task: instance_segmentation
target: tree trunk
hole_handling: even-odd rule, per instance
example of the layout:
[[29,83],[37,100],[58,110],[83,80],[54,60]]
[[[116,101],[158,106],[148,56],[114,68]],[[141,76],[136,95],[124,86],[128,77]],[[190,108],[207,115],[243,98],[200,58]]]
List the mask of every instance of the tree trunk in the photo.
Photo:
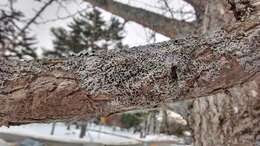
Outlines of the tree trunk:
[[54,135],[56,124],[56,122],[53,122],[52,124],[51,135]]
[[160,127],[160,132],[168,134],[170,133],[169,129],[170,131],[169,127],[168,118],[168,114],[165,108],[163,106],[161,110],[161,112],[160,110],[162,117],[162,119]]
[[87,128],[87,124],[83,123],[82,122],[80,130],[80,134],[79,137],[82,138],[85,136]]
[[257,140],[260,141],[260,73],[247,82],[238,85],[228,89],[224,89],[222,93],[201,98],[195,100],[193,106],[192,121],[189,123],[192,123],[195,146],[235,146],[236,144],[240,146],[255,146]]
[[206,33],[214,31],[218,28],[222,28],[223,27],[231,24],[236,22],[234,15],[230,9],[228,2],[225,0],[207,0],[205,7],[204,13],[202,19],[201,31],[198,32]]
[[69,130],[71,130],[71,124],[72,123],[68,122],[66,123],[67,127],[66,129]]
[[[214,94],[210,96],[206,96],[198,99],[194,99],[191,117],[189,121],[191,125],[193,132],[194,145],[197,146],[241,146],[260,146],[260,100],[259,96],[260,92],[260,74],[258,73],[251,78],[247,80],[243,83],[237,85],[230,88],[223,88],[223,91],[217,94]],[[211,23],[217,24],[216,20],[214,15],[209,15],[212,17],[208,20],[213,20],[212,22],[208,21],[208,26],[210,26],[207,31],[217,29]],[[251,3],[255,9],[259,11],[259,1],[255,0],[256,1],[251,1]],[[239,13],[236,11],[232,11],[234,18],[238,19],[242,19],[235,13]],[[257,14],[258,18],[253,16],[252,19],[259,19],[259,12],[253,12],[253,14]],[[234,19],[233,20],[229,19],[232,20],[221,24],[229,24],[234,23]],[[218,1],[224,5],[221,6],[227,6],[227,3]],[[259,30],[258,33],[258,40],[257,44],[259,49]],[[226,17],[231,14],[225,14]],[[227,7],[222,7],[226,9],[227,11]],[[214,3],[214,1],[210,2],[209,3]],[[220,18],[222,16],[219,14]],[[223,15],[223,20],[225,19]]]
[[156,121],[157,121],[156,116],[156,111],[150,111],[146,120],[147,122],[147,128],[148,126],[147,130],[147,134],[155,134],[158,132],[155,130],[159,129],[158,128],[157,129],[158,125]]

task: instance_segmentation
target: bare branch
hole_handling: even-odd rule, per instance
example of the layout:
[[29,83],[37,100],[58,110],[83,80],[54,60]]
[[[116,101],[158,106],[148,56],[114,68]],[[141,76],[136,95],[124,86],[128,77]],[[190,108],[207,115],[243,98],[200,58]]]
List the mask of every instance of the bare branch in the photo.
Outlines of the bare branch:
[[197,18],[197,21],[201,22],[202,21],[205,10],[205,9],[207,5],[208,0],[183,0],[186,2],[190,4],[195,10]]
[[170,7],[167,0],[162,0],[169,13],[171,14],[171,18],[174,19],[174,13],[172,9],[171,7],[170,9]]
[[41,15],[48,6],[52,4],[55,0],[50,0],[46,3],[45,3],[43,7],[37,12],[33,18],[31,18],[31,20],[23,27],[18,35],[18,36],[26,31],[26,29],[28,29],[31,24],[35,22],[37,18]]
[[64,20],[74,17],[83,12],[84,12],[89,8],[85,8],[80,10],[79,10],[76,12],[66,16],[57,16],[57,18],[51,19],[47,19],[42,21],[34,22],[37,24],[46,24],[52,22],[63,20]]
[[95,6],[99,7],[110,12],[123,18],[126,20],[130,21],[134,21],[142,25],[162,34],[169,37],[173,38],[177,36],[178,35],[183,36],[181,35],[186,34],[194,32],[197,28],[195,23],[176,20],[177,19],[171,19],[161,15],[139,8],[134,7],[111,0],[104,0],[100,1],[90,0],[85,0],[85,1],[90,3]]

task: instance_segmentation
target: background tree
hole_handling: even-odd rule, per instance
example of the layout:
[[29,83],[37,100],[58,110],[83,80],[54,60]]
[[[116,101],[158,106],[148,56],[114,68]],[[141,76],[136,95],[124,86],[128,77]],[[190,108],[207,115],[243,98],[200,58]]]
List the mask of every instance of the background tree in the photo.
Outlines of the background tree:
[[35,53],[36,48],[32,46],[35,44],[35,38],[31,35],[29,34],[29,30],[21,28],[22,20],[23,16],[24,17],[23,13],[20,11],[15,9],[13,6],[14,1],[13,0],[9,0],[9,7],[0,8],[0,57],[12,57],[21,58],[28,57],[35,58],[37,57],[36,52]]
[[62,57],[67,56],[73,53],[78,53],[82,51],[82,50],[97,51],[97,50],[122,47],[123,31],[123,24],[119,22],[116,18],[111,18],[110,22],[106,22],[101,16],[101,12],[94,8],[93,11],[86,12],[81,14],[77,17],[73,19],[73,20],[68,26],[69,30],[60,27],[58,28],[52,28],[52,32],[55,38],[53,42],[54,46],[54,50],[50,51],[47,51],[43,54],[46,56],[50,56]]

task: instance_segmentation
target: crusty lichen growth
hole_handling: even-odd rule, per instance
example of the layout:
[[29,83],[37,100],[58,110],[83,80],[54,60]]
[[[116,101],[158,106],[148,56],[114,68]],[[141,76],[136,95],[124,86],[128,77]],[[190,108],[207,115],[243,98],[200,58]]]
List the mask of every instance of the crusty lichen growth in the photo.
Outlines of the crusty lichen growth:
[[[250,37],[247,31],[232,32],[231,34],[227,34],[224,30],[220,30],[210,35],[200,36],[193,36],[181,39],[175,39],[170,41],[144,46],[127,49],[116,49],[105,52],[101,52],[89,55],[73,56],[67,59],[47,59],[31,61],[12,61],[0,60],[0,81],[12,80],[23,77],[29,73],[38,74],[42,72],[48,72],[54,70],[61,70],[77,74],[82,88],[88,92],[92,97],[101,96],[109,97],[112,101],[108,103],[107,107],[109,111],[114,110],[120,110],[123,108],[137,107],[149,105],[154,106],[169,99],[175,100],[179,100],[187,96],[201,96],[212,90],[216,90],[220,86],[212,87],[211,83],[220,78],[224,74],[233,68],[236,63],[240,66],[240,71],[251,73],[259,70],[260,66],[259,59],[260,55],[259,40],[259,33],[250,33]],[[0,91],[5,88],[4,85]]]

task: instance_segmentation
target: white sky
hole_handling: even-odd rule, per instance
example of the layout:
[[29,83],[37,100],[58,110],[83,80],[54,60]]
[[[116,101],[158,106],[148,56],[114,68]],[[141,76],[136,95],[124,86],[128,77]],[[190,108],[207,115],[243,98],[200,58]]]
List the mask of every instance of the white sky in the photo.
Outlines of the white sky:
[[[58,4],[54,4],[47,8],[41,16],[36,22],[43,22],[48,20],[55,19],[58,17],[62,17],[74,14],[78,11],[84,11],[91,6],[86,3],[79,0],[69,0],[64,4],[67,9],[58,9]],[[122,43],[132,46],[143,45],[149,43],[153,43],[154,39],[149,41],[149,37],[152,30],[147,29],[136,23],[132,22],[128,22],[125,27],[125,37]],[[55,21],[44,24],[36,25],[32,25],[32,31],[36,37],[38,42],[37,46],[45,48],[52,48],[52,40],[53,38],[50,31],[50,27],[60,27],[58,26],[66,27],[66,24],[71,21],[71,18],[68,19]],[[158,0],[117,0],[117,1],[138,7],[144,8],[164,15],[171,17],[171,15],[161,9],[162,5]],[[35,12],[42,6],[42,4],[33,0],[18,0],[15,4],[15,8],[22,10],[25,14],[26,18],[30,18],[34,16]],[[183,8],[188,11],[194,11],[191,7],[179,0],[170,0],[170,6],[176,10]],[[160,34],[156,34],[156,42],[164,41],[170,39]],[[109,20],[112,14],[102,10],[104,19]],[[6,0],[0,0],[0,5],[8,1]],[[180,15],[176,15],[175,17],[180,17]],[[191,20],[193,19],[188,19]]]

